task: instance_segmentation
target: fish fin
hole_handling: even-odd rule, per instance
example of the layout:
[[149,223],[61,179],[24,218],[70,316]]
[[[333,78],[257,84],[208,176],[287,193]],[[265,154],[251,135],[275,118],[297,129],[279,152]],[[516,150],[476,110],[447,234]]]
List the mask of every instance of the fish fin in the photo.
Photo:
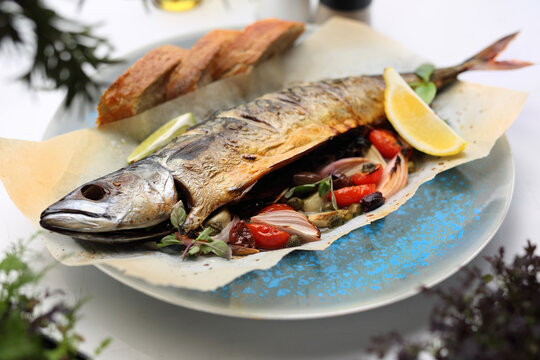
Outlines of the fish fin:
[[530,62],[517,60],[497,61],[495,59],[520,32],[516,32],[500,39],[466,61],[464,64],[467,70],[506,70],[522,68],[534,64]]
[[528,66],[535,64],[530,62],[517,60],[495,61],[492,60],[484,63],[476,64],[468,68],[470,70],[510,70],[522,68]]

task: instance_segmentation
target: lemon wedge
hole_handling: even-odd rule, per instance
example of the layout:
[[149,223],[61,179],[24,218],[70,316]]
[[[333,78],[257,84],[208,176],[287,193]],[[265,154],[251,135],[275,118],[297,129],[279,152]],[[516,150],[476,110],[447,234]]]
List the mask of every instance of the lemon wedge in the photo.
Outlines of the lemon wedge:
[[170,141],[184,133],[188,128],[196,124],[192,113],[185,113],[171,120],[156,130],[137,146],[127,158],[128,163],[132,163],[140,160],[169,143]]
[[386,86],[384,97],[385,99],[385,110],[387,117],[397,132],[411,145],[418,150],[431,155],[440,156],[445,156],[457,154],[464,149],[467,143],[446,124],[443,120],[438,117],[428,105],[424,103],[421,99],[410,87],[394,68],[386,68],[384,72],[384,78]]

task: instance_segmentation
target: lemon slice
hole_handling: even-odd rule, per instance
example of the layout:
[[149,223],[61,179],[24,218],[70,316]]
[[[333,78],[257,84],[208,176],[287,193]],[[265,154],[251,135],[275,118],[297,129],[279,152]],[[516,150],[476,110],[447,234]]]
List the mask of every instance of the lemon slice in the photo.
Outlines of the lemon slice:
[[446,124],[443,120],[438,117],[428,105],[423,102],[419,96],[415,93],[401,76],[392,68],[386,68],[384,72],[384,78],[386,86],[385,95],[385,109],[387,117],[397,132],[410,144],[416,149],[428,154],[438,156],[445,156],[457,154],[464,149],[467,143]]
[[138,161],[167,144],[172,140],[184,133],[187,129],[195,124],[195,120],[192,113],[186,113],[171,120],[159,128],[150,135],[134,149],[127,159],[128,163],[132,163]]

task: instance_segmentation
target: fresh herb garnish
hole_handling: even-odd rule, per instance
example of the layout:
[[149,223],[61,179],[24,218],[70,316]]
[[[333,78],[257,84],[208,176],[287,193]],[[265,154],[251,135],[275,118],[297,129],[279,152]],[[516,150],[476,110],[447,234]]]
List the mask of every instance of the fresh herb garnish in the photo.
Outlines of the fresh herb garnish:
[[405,339],[396,333],[373,338],[372,344],[369,350],[383,358],[392,349],[398,359],[408,359],[412,360],[429,357],[439,360],[462,359],[540,359],[540,353],[540,292],[540,256],[535,254],[536,246],[529,241],[525,247],[525,255],[517,255],[509,265],[504,262],[504,248],[500,249],[498,254],[491,258],[486,258],[491,268],[491,273],[485,274],[477,267],[465,269],[462,281],[457,289],[424,289],[425,293],[437,296],[438,301],[431,315],[429,340],[423,341]]
[[435,84],[432,82],[427,82],[419,86],[414,89],[416,93],[425,103],[429,105],[432,102],[436,95],[437,90]]
[[428,105],[432,102],[436,95],[437,89],[434,83],[429,80],[435,69],[434,65],[425,63],[419,66],[415,71],[415,73],[422,81],[418,82],[414,82],[409,84],[414,90],[419,97]]
[[332,183],[331,176],[320,181],[319,185],[318,186],[318,191],[319,195],[321,198],[323,197],[331,190],[332,186]]
[[187,214],[186,212],[182,201],[178,201],[174,206],[171,213],[170,218],[171,223],[176,229],[180,230],[180,228],[183,224],[186,218]]
[[182,201],[178,201],[173,207],[172,211],[170,215],[170,221],[173,226],[177,229],[177,231],[162,238],[160,243],[156,243],[158,247],[161,248],[172,245],[183,244],[179,240],[176,234],[179,233],[187,215]]
[[293,196],[294,195],[299,195],[311,192],[315,190],[318,186],[320,182],[319,180],[319,182],[311,184],[306,184],[297,186],[290,189],[284,194],[285,198],[289,198]]
[[187,256],[206,255],[212,253],[223,258],[230,259],[232,255],[232,252],[230,246],[222,240],[213,240],[210,236],[211,228],[208,227],[201,232],[198,237],[187,246],[182,256],[184,259],[186,255]]
[[325,196],[330,192],[331,202],[334,210],[338,209],[333,189],[333,183],[332,178],[330,175],[329,177],[322,180],[321,181],[319,185],[318,191],[321,198]]
[[181,244],[181,243],[177,238],[175,234],[173,233],[162,238],[160,243],[159,243],[156,245],[160,248],[172,245]]
[[433,73],[435,69],[435,68],[433,64],[426,63],[421,65],[415,70],[415,74],[419,76],[423,81],[424,82],[429,82],[430,78]]
[[337,204],[333,190],[333,186],[332,177],[330,176],[315,183],[300,185],[292,188],[287,191],[284,196],[287,199],[295,195],[303,194],[311,192],[317,189],[319,194],[321,198],[325,196],[330,192],[332,205],[335,210],[337,210]]
[[[182,255],[182,259],[188,256],[204,255],[212,253],[223,258],[230,259],[232,254],[231,249],[228,244],[221,240],[214,240],[209,236],[212,230],[209,226],[201,232],[196,239],[191,241],[186,247]],[[187,214],[183,204],[180,200],[173,208],[170,216],[170,220],[172,224],[178,231],[163,237],[157,245],[160,248],[173,245],[185,245],[179,239],[181,228],[185,221]]]

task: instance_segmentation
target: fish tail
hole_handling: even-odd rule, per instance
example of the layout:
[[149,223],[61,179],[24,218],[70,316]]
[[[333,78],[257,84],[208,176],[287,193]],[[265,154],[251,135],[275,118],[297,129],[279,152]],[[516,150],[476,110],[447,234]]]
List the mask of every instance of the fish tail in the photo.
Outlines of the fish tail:
[[518,60],[497,61],[495,59],[519,33],[517,32],[512,34],[505,36],[457,66],[439,69],[436,70],[431,79],[439,89],[440,88],[456,80],[458,75],[463,72],[471,70],[508,70],[521,68],[534,64],[530,62]]
[[494,59],[508,46],[508,45],[520,32],[516,32],[506,36],[498,40],[472,57],[468,59],[463,63],[465,70],[509,70],[516,69],[532,65],[532,63],[527,61],[515,60],[498,61]]

